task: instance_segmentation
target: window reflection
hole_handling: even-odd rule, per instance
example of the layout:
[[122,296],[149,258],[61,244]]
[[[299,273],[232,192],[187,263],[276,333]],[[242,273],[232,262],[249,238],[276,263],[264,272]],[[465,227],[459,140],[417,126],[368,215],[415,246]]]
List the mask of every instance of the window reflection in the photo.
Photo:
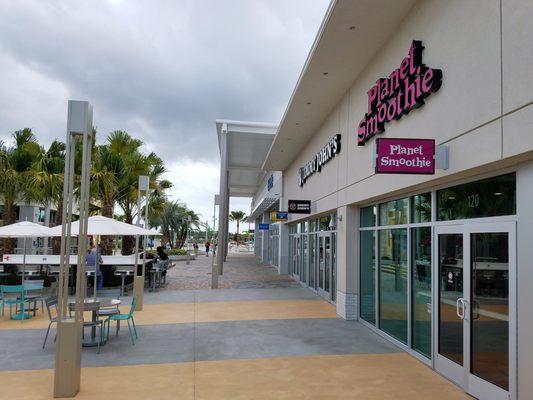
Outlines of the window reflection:
[[381,329],[402,342],[407,343],[407,270],[407,229],[388,229],[380,231],[379,235],[380,276],[380,325]]
[[512,215],[516,213],[516,177],[515,173],[509,174],[473,182],[440,190],[437,192],[438,212],[438,220],[453,220],[505,215]]
[[509,325],[508,292],[509,286],[508,233],[474,233],[472,237],[472,311],[471,320],[472,332],[471,367],[472,373],[508,391],[509,349]]
[[432,305],[431,298],[431,227],[412,228],[412,315],[412,348],[431,359],[431,309]]
[[439,236],[439,353],[460,365],[463,365],[463,320],[457,316],[457,300],[463,297],[463,234],[443,234]]
[[379,208],[380,220],[380,225],[382,226],[402,224],[406,224],[408,221],[408,198],[403,198],[405,199],[400,199],[381,204],[380,204]]

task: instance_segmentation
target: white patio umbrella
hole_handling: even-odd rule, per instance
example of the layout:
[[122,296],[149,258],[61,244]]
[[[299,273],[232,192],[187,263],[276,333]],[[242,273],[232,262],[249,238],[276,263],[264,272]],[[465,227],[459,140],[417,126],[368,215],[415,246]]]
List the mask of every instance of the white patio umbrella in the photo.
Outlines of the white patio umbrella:
[[[92,216],[88,218],[87,233],[89,235],[128,236],[156,236],[161,235],[161,233],[116,220],[102,216]],[[71,234],[74,236],[78,234],[79,230],[79,221],[77,221],[72,223],[71,228]],[[53,228],[50,228],[56,235],[61,236],[61,225]]]
[[[102,216],[92,216],[88,218],[87,233],[88,235],[97,236],[159,236],[161,233],[109,218]],[[71,223],[71,233],[74,237],[79,233],[79,221]],[[98,266],[98,257],[96,257],[94,292],[94,297],[96,297],[96,270]],[[61,235],[61,225],[50,229],[55,233]]]
[[45,226],[27,221],[20,222],[0,227],[0,237],[7,238],[24,238],[23,264],[22,279],[24,280],[26,261],[26,246],[27,238],[36,237],[46,237],[61,236],[61,231],[58,236],[52,229]]

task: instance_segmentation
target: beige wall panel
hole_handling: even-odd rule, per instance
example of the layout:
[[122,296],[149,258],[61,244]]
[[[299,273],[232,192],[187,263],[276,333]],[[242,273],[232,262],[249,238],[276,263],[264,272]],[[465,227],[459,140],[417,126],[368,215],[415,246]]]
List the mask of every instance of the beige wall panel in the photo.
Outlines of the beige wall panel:
[[349,103],[350,99],[349,92],[347,92],[341,101],[338,107],[339,109],[338,115],[339,121],[339,132],[342,136],[341,143],[341,153],[339,154],[338,167],[337,187],[342,187],[346,186],[348,177],[348,170],[347,170],[349,155],[351,154],[350,150],[352,147],[352,143],[350,143],[351,130],[349,124]]
[[339,194],[339,198],[347,199],[351,202],[365,202],[385,194],[391,194],[409,191],[411,187],[427,182],[431,185],[431,181],[469,169],[500,160],[501,127],[499,120],[453,140],[448,143],[450,151],[450,168],[446,171],[439,171],[433,176],[399,175],[375,175],[345,189],[345,193]]
[[[378,55],[365,70],[351,90],[351,106],[350,125],[355,136],[357,127],[367,108],[367,91],[378,78],[386,76],[396,68],[408,51],[412,39],[422,40],[424,45],[423,62],[430,67],[443,69],[443,81],[441,89],[427,98],[425,105],[396,121],[386,124],[384,136],[391,137],[435,138],[439,144],[497,117],[500,113],[500,78],[499,33],[495,27],[499,27],[499,2],[495,0],[478,0],[476,1],[424,1],[417,4],[402,25],[394,39],[381,49]],[[364,178],[369,171],[368,162],[372,140],[364,146],[365,150],[355,148],[353,157],[350,158],[350,169],[354,171],[352,183]],[[472,24],[471,20],[476,20],[476,24]]]
[[531,39],[533,36],[533,1],[529,0],[504,0],[502,3],[502,30],[503,66],[503,108],[505,113],[515,109],[533,101],[533,45],[531,45]]
[[284,201],[286,207],[288,199],[297,199],[316,200],[336,191],[338,183],[337,181],[338,173],[346,148],[343,136],[341,140],[341,153],[324,165],[321,172],[317,172],[311,176],[303,187],[298,186],[297,175],[300,167],[304,166],[317,152],[321,150],[332,137],[339,132],[339,111],[340,107],[336,107],[316,134],[291,165],[284,173]]
[[511,114],[503,118],[503,156],[508,157],[533,150],[533,105],[530,105]]
[[[438,143],[446,142],[457,136],[497,117],[501,108],[499,31],[499,0],[445,1],[427,0],[418,3],[399,29],[397,35],[383,47],[349,90],[349,99],[341,101],[332,112],[322,128],[287,171],[285,187],[289,197],[316,200],[339,189],[339,205],[348,204],[361,199],[388,193],[393,188],[400,188],[425,181],[432,178],[414,176],[376,177],[368,178],[374,174],[371,160],[373,139],[364,146],[357,146],[356,134],[358,124],[367,109],[367,91],[379,77],[388,76],[408,53],[411,41],[415,39],[422,40],[425,46],[423,61],[427,66],[443,69],[443,85],[439,91],[427,98],[424,106],[399,120],[387,124],[385,135],[389,137],[410,137],[435,138]],[[325,168],[326,173],[316,174],[310,178],[302,190],[297,187],[296,172],[333,134],[332,123],[335,118],[342,133],[342,149],[339,159],[332,160]],[[480,134],[490,137],[488,153],[483,151],[470,152],[465,160],[460,159],[461,149],[453,155],[452,171],[491,160],[502,151],[499,124],[480,128]],[[477,130],[457,139],[458,143],[465,143]],[[480,150],[485,149],[488,145],[477,141],[473,145]],[[331,186],[334,181],[338,182],[335,188]],[[348,115],[343,111],[348,107]]]

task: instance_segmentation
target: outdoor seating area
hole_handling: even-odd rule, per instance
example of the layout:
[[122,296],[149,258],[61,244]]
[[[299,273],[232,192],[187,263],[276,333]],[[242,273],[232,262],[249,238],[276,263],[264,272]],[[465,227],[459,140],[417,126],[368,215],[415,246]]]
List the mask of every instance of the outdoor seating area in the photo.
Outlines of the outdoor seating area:
[[[30,324],[30,329],[37,327],[44,327],[44,322],[47,322],[43,340],[42,349],[46,347],[52,328],[57,328],[58,304],[58,296],[52,293],[44,296],[45,289],[41,282],[25,283],[21,285],[0,285],[0,329],[12,329],[21,328],[20,324]],[[100,346],[104,346],[110,339],[109,333],[112,321],[115,325],[115,336],[119,334],[121,321],[127,323],[130,337],[133,345],[138,336],[134,320],[136,298],[134,297],[125,302],[120,295],[120,289],[113,289],[109,290],[102,290],[98,298],[86,298],[83,305],[84,320],[83,327],[83,347],[97,347],[100,353]],[[69,316],[72,316],[75,309],[75,303],[72,298],[69,302]]]
[[[76,281],[81,276],[76,272],[79,265],[78,255],[70,254],[65,263],[65,277],[66,293],[70,294],[67,300],[68,317],[73,317],[76,311],[76,299],[72,296],[76,287],[88,288],[81,298],[83,318],[83,347],[97,347],[98,354],[110,339],[111,324],[115,325],[115,336],[119,335],[122,323],[127,324],[130,340],[133,346],[138,336],[134,320],[137,298],[133,297],[124,302],[124,296],[133,282],[135,275],[146,274],[145,286],[154,291],[163,286],[167,269],[170,265],[167,260],[146,259],[145,251],[130,255],[113,255],[101,256],[98,247],[98,237],[105,235],[132,235],[137,236],[158,235],[158,233],[133,225],[100,216],[95,216],[88,219],[88,231],[96,242],[96,248],[88,252],[84,259],[87,263],[81,286]],[[30,329],[44,327],[42,349],[46,349],[51,330],[58,327],[62,320],[59,309],[59,285],[60,267],[63,257],[44,251],[31,251],[36,254],[28,254],[27,239],[38,237],[54,237],[62,234],[62,227],[49,228],[39,224],[25,221],[0,227],[0,237],[10,239],[23,238],[23,252],[17,251],[13,254],[3,254],[0,263],[1,268],[0,281],[0,329],[16,329],[15,324],[29,325]],[[120,286],[114,285],[103,287],[103,269],[120,277]],[[73,238],[78,236],[79,222],[73,222],[70,231]]]

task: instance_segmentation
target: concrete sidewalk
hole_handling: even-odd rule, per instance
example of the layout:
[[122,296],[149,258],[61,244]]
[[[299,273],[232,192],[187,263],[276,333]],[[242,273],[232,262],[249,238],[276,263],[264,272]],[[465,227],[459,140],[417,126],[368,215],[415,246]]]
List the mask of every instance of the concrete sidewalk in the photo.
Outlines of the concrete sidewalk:
[[[203,290],[146,292],[145,310],[134,315],[138,323],[139,339],[133,347],[125,330],[103,347],[99,355],[94,348],[83,349],[82,389],[77,399],[353,399],[371,400],[376,399],[468,399],[461,390],[359,323],[337,319],[334,307],[306,289],[299,287]],[[51,338],[45,350],[40,348],[44,337],[45,318],[39,317],[26,322],[0,320],[0,399],[51,399],[53,376],[54,344]],[[265,267],[256,264],[253,258],[239,257],[236,263],[231,257],[228,264],[237,271],[234,276],[252,276]],[[235,277],[234,285],[242,281]]]

